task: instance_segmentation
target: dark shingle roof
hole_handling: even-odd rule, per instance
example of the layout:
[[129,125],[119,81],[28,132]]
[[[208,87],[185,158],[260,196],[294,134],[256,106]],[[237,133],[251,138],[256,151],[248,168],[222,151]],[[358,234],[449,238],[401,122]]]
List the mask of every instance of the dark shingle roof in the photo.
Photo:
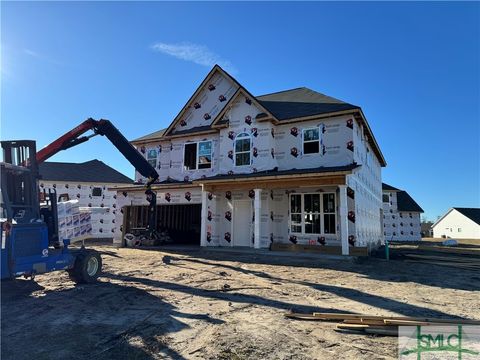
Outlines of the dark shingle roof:
[[176,135],[193,134],[199,132],[207,131],[212,129],[210,125],[205,125],[207,126],[200,126],[185,130],[181,130],[169,133],[172,135]]
[[458,211],[476,223],[480,225],[480,208],[464,208],[454,207],[453,209],[457,210]]
[[197,182],[201,182],[204,180],[215,180],[247,178],[256,177],[271,176],[288,175],[292,175],[312,173],[337,172],[350,171],[360,166],[355,163],[351,163],[353,164],[343,166],[331,167],[321,167],[304,169],[278,170],[275,169],[258,172],[241,174],[221,174],[197,180]]
[[401,190],[385,183],[382,183],[382,190],[393,191],[399,191]]
[[305,87],[298,88],[270,94],[255,97],[259,102],[279,120],[283,120],[335,112],[346,110],[360,109],[359,107],[312,90]]
[[101,161],[95,159],[82,163],[46,162],[39,164],[39,170],[42,180],[61,181],[89,182],[106,183],[115,183],[130,184],[134,181]]
[[161,130],[151,133],[136,139],[132,140],[132,142],[137,142],[149,140],[155,139],[159,138],[163,136],[166,130],[167,129],[161,129]]
[[425,212],[423,210],[413,199],[406,191],[400,191],[398,192],[397,193],[397,207],[399,211],[421,212]]

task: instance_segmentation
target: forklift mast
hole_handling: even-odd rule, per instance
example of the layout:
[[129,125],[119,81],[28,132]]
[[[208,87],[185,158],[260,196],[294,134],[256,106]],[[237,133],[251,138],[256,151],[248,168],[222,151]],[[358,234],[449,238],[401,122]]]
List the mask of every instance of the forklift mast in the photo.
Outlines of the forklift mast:
[[39,177],[38,170],[38,164],[36,158],[36,148],[35,141],[27,140],[19,140],[17,141],[2,141],[1,145],[3,152],[3,161],[1,165],[1,196],[2,194],[1,205],[2,213],[0,217],[8,219],[14,219],[19,223],[27,223],[40,218],[40,211],[38,193],[38,186],[37,182]]

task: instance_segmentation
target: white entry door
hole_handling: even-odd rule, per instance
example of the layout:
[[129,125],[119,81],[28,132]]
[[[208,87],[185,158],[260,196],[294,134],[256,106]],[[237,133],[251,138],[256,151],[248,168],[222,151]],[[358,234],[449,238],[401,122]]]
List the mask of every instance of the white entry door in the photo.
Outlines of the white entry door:
[[251,238],[252,210],[251,200],[235,200],[233,208],[233,232],[232,236],[233,240],[233,246],[251,247],[252,243]]

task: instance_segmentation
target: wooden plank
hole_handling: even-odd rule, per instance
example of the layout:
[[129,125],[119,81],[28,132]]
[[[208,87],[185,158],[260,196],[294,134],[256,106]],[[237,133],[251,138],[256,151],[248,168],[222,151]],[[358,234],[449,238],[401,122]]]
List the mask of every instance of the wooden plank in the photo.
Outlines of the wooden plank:
[[371,328],[366,328],[365,330],[364,328],[364,332],[371,334],[383,335],[388,336],[398,336],[398,330],[394,328],[392,329]]
[[391,316],[389,317],[369,315],[357,314],[335,313],[326,313],[314,312],[313,316],[328,320],[364,320],[362,321],[371,320],[378,320],[382,321],[387,320],[397,320],[414,321],[418,321],[440,323],[452,323],[456,324],[458,323],[476,325],[480,325],[480,320],[462,319],[447,319],[431,318],[413,317]]

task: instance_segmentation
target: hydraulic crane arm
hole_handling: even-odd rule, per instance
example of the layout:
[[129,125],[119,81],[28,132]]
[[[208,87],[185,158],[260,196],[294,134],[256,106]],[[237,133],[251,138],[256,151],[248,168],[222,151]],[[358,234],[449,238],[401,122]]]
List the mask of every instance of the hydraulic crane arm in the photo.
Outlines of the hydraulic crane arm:
[[[72,147],[87,141],[92,137],[98,135],[106,136],[112,143],[142,176],[147,177],[147,187],[149,188],[151,184],[157,180],[159,176],[157,172],[148,162],[108,119],[97,120],[89,118],[80,125],[66,133],[50,144],[38,152],[36,157],[37,163],[41,163],[61,151]],[[80,136],[91,129],[95,133],[88,136]]]

